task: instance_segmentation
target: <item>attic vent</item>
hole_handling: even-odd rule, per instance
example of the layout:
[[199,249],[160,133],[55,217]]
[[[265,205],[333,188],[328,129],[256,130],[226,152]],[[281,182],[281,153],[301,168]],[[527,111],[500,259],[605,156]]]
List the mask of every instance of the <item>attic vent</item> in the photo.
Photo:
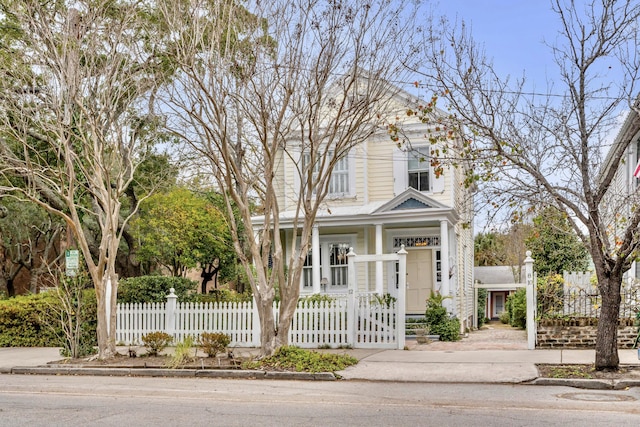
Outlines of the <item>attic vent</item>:
[[393,210],[417,209],[431,208],[433,206],[430,206],[414,198],[409,198],[392,209]]

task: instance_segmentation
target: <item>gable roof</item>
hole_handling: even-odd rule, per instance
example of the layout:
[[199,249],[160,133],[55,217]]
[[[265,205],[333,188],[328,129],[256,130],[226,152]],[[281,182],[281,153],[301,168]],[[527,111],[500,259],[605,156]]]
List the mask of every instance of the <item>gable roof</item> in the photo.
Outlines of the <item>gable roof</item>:
[[395,211],[422,209],[437,209],[450,208],[415,189],[410,187],[372,212],[372,214],[380,214]]
[[[474,266],[474,279],[481,284],[491,284],[496,285],[501,284],[508,285],[521,282],[515,279],[514,274],[518,267],[507,266]],[[521,267],[519,271],[523,272],[525,268]]]

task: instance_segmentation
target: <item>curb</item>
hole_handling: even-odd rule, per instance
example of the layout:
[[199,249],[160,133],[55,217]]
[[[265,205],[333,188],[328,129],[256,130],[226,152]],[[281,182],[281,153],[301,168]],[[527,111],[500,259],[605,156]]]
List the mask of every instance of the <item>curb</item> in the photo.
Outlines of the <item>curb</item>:
[[209,378],[238,379],[267,379],[290,380],[311,380],[334,381],[338,378],[331,372],[312,373],[304,372],[290,372],[247,370],[201,369],[176,369],[154,368],[114,368],[66,367],[54,366],[56,367],[39,366],[35,367],[16,367],[3,369],[0,373],[26,375],[48,375],[101,376],[162,377],[186,377]]
[[[68,366],[59,366],[37,366],[5,368],[0,369],[0,374],[33,375],[60,375],[83,376],[111,376],[148,377],[214,378],[225,379],[257,379],[280,380],[316,381],[336,381],[339,377],[330,372],[313,373],[303,372],[288,372],[252,370],[200,369],[134,368],[107,368]],[[516,384],[546,386],[562,386],[582,389],[599,390],[623,390],[635,387],[640,387],[640,380],[574,379],[546,378],[540,377],[529,381],[521,382],[505,382],[501,384]],[[477,384],[485,384],[486,382],[480,380]],[[351,381],[364,381],[358,378]]]
[[553,386],[564,386],[583,389],[602,390],[623,390],[634,387],[640,387],[640,380],[627,380],[623,379],[619,380],[593,379],[567,379],[545,378],[540,377],[528,383],[532,385]]

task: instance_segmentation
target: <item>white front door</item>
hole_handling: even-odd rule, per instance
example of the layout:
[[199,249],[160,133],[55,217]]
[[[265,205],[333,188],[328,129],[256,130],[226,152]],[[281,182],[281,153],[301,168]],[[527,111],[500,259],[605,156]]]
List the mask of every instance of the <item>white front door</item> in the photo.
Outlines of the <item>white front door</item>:
[[407,270],[406,309],[407,314],[424,314],[426,307],[426,301],[433,287],[432,258],[432,249],[416,249],[414,250],[409,250],[407,256]]

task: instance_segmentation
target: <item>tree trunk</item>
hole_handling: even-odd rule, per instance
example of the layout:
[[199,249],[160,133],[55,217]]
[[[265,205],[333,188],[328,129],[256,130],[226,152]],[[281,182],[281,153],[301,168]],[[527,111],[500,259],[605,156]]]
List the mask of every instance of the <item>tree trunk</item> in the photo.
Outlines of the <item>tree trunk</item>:
[[256,297],[255,302],[257,304],[258,312],[260,319],[261,344],[260,357],[262,358],[271,356],[278,347],[277,337],[280,332],[275,330],[275,321],[273,313],[273,300],[269,301],[259,301]]
[[619,313],[621,300],[620,291],[622,277],[609,276],[604,278],[598,277],[599,288],[602,299],[602,305],[597,330],[596,347],[595,370],[617,370],[619,365],[619,359],[617,347],[617,337]]

